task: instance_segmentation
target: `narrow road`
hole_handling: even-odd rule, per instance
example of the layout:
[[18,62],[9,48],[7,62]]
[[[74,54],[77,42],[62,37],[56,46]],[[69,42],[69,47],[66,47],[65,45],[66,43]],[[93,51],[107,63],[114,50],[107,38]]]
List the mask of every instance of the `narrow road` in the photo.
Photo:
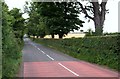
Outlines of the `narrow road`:
[[118,75],[117,73],[112,71],[98,66],[93,64],[91,64],[87,62],[81,61],[67,55],[60,52],[47,47],[41,45],[33,42],[30,39],[26,38],[23,40],[25,41],[25,45],[23,49],[23,64],[21,68],[20,75],[18,76],[23,77],[66,77],[65,79],[68,77],[72,77],[73,79],[81,77],[88,77],[88,78],[89,79],[89,77],[101,77],[104,79],[103,77],[107,78],[110,79],[117,79],[113,77],[118,77]]

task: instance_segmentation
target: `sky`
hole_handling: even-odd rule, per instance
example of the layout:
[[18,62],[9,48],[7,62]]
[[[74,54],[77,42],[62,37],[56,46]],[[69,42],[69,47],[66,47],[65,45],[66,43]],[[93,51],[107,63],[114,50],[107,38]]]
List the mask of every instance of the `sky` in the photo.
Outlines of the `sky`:
[[[109,9],[109,13],[107,14],[106,15],[106,20],[105,21],[103,31],[104,29],[104,33],[109,32],[107,33],[114,32],[118,32],[118,3],[120,0],[108,0],[108,2],[106,6],[107,9]],[[8,5],[9,9],[10,10],[14,8],[18,8],[21,9],[22,13],[24,10],[25,1],[31,1],[29,0],[18,0],[20,1],[16,0],[5,0],[6,4]],[[80,19],[86,22],[83,24],[83,28],[80,28],[85,31],[86,31],[90,28],[94,31],[95,30],[94,27],[94,22],[91,20],[88,24],[88,20],[84,18],[84,14],[82,14],[81,16],[80,14]],[[24,18],[28,18],[28,15],[26,14],[23,15]],[[77,32],[76,30],[75,32]]]

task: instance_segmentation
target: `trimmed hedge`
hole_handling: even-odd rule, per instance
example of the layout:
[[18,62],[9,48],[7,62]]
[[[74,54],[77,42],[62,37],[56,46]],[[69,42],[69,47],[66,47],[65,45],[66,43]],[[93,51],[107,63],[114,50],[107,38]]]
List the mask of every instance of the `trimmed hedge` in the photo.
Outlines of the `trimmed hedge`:
[[119,58],[118,60],[119,53],[119,49],[118,44],[120,36],[116,36],[112,37],[93,37],[79,38],[63,39],[35,39],[36,42],[43,44],[56,49],[61,51],[72,56],[81,60],[84,60],[89,62],[94,63],[101,65],[106,66],[113,69],[117,70],[119,69],[120,71],[120,68],[118,68],[119,62],[118,64]]

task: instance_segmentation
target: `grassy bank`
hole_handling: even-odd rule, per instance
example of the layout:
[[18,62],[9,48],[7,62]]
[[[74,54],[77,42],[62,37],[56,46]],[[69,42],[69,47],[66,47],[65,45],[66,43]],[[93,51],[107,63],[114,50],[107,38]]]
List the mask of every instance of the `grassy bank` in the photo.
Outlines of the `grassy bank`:
[[48,46],[61,51],[69,55],[79,59],[82,60],[88,61],[89,62],[94,63],[108,67],[112,69],[114,69],[118,71],[118,69],[120,70],[118,67],[119,63],[118,64],[119,58],[118,60],[119,52],[118,46],[119,42],[119,39],[118,41],[119,37],[117,36],[113,36],[115,37],[96,37],[92,38],[94,37],[79,38],[63,39],[35,39],[35,42],[42,44],[46,46]]

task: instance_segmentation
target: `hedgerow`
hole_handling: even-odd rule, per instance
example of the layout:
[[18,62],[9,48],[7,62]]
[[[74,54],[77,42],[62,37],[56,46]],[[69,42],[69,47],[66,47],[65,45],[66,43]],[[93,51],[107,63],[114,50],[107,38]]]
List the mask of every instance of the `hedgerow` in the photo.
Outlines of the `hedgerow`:
[[2,75],[3,79],[5,77],[14,77],[17,72],[18,71],[21,60],[21,50],[20,46],[17,42],[17,40],[14,36],[13,31],[12,33],[12,29],[9,28],[11,27],[5,26],[3,28],[3,32],[2,47]]
[[10,77],[15,77],[18,71],[20,65],[21,59],[21,54],[22,56],[21,51],[23,45],[23,41],[21,40],[19,39],[21,38],[15,38],[15,35],[12,27],[11,26],[13,18],[13,17],[8,14],[8,8],[6,4],[4,3],[2,3],[2,79],[13,79]]
[[118,44],[120,36],[119,38],[119,36],[116,36],[112,37],[92,37],[78,38],[62,39],[35,39],[36,42],[46,45],[61,51],[70,55],[81,60],[84,60],[89,62],[94,63],[101,65],[106,66],[113,69],[118,70],[118,69],[120,70],[119,66],[119,62],[117,61],[119,61],[118,56],[119,58],[119,49]]

